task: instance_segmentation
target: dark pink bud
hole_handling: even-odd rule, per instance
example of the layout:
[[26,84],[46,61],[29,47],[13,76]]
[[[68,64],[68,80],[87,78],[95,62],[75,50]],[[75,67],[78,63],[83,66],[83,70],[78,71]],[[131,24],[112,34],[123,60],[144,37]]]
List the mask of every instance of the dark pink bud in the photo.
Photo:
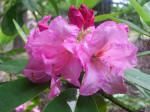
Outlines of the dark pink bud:
[[82,4],[78,10],[75,6],[72,5],[69,9],[68,16],[69,16],[70,24],[72,24],[76,25],[81,29],[83,26],[85,30],[86,29],[91,26],[94,26],[94,11],[93,10],[89,10],[87,6],[84,4]]
[[95,21],[94,16],[94,10],[90,10],[88,14],[86,19],[85,20],[84,29],[86,29],[91,26],[94,26],[94,19]]
[[89,11],[88,7],[84,4],[82,4],[79,9],[84,19],[86,20],[89,15],[90,12]]
[[42,24],[38,24],[38,27],[40,31],[41,32],[48,29],[48,26]]
[[84,19],[82,15],[78,9],[76,7],[72,5],[69,9],[68,14],[69,20],[71,25],[72,24],[76,25],[81,29],[84,23]]
[[49,16],[45,16],[42,18],[43,19],[38,22],[38,27],[40,31],[43,31],[48,29],[48,25],[47,24],[50,19],[51,19],[51,15],[47,15]]

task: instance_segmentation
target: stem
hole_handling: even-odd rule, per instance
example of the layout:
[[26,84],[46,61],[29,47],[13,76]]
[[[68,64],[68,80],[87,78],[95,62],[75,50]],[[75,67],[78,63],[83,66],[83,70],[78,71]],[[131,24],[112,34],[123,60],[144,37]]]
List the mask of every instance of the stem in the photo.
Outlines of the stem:
[[36,22],[38,22],[38,18],[35,12],[32,12],[35,18]]
[[102,91],[98,92],[104,97],[108,99],[114,103],[115,104],[119,106],[129,112],[137,112],[137,110],[136,110],[130,106],[126,104],[125,104],[119,100],[115,98],[111,95],[109,95]]

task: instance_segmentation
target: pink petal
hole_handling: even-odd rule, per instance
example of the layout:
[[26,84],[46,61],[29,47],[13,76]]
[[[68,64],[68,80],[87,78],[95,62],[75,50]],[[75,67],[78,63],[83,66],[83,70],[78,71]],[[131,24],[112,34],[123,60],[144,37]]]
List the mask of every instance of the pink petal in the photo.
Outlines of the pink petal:
[[117,24],[124,28],[128,33],[130,30],[129,26],[123,23],[121,23]]
[[53,77],[51,81],[50,91],[49,96],[50,99],[54,98],[55,96],[59,95],[60,91],[61,92],[59,88],[60,88],[60,79],[56,77]]
[[85,52],[90,56],[91,56],[95,53],[101,50],[106,49],[106,51],[109,47],[109,44],[114,43],[121,43],[123,44],[128,43],[128,35],[125,29],[116,23],[112,21],[109,21],[105,22],[100,25],[93,31],[92,32],[91,38],[87,37],[85,42],[83,42],[83,45],[82,45]]
[[26,77],[28,77],[32,82],[37,83],[41,83],[49,81],[51,78],[48,74],[45,73],[45,65],[42,63],[44,62],[42,62],[31,57],[30,57],[26,68],[23,70]]
[[114,94],[125,93],[127,91],[126,87],[124,83],[123,74],[123,72],[121,72],[118,70],[113,70],[109,73],[105,74],[104,82],[102,88],[106,93],[110,94]]
[[61,17],[62,16],[59,16],[57,17],[51,21],[50,26],[49,24],[49,29],[53,31],[55,34],[55,38],[62,42],[66,39],[75,39],[76,40],[78,36],[79,30],[79,28],[74,25],[68,24],[66,19]]
[[82,72],[82,67],[80,61],[80,60],[73,56],[71,57],[70,55],[70,60],[69,58],[68,63],[66,63],[64,67],[60,70],[60,72],[65,79],[68,80],[68,81],[76,86],[80,86],[80,84],[78,80],[80,76],[81,70]]
[[109,63],[109,65],[114,66],[123,70],[130,68],[135,67],[137,63],[136,52],[137,54],[137,48],[132,44],[128,42],[129,43],[123,44],[125,43],[115,44],[111,44],[109,48],[104,54],[101,58],[103,60],[107,63]]
[[85,71],[85,75],[81,86],[80,89],[80,93],[81,95],[85,95],[86,96],[91,95],[95,93],[102,87],[103,83],[103,73],[102,73],[100,68],[103,67],[101,64],[97,63],[92,63],[92,62],[88,64],[87,65]]

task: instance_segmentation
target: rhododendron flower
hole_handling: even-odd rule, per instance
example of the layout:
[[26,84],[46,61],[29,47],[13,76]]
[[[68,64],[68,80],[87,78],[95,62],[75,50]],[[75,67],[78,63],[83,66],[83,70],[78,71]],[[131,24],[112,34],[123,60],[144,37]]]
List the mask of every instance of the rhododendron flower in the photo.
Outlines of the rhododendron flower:
[[[34,57],[37,61],[38,60],[44,64],[44,69],[45,73],[49,75],[51,78],[52,79],[51,84],[51,90],[50,97],[57,95],[58,94],[55,94],[60,92],[59,87],[60,84],[59,83],[58,75],[60,75],[60,74],[68,81],[76,86],[80,86],[78,79],[82,70],[82,66],[79,59],[77,57],[64,47],[63,43],[66,41],[68,41],[71,43],[76,42],[76,40],[78,36],[79,28],[74,25],[68,24],[66,20],[66,19],[63,18],[59,16],[52,20],[48,26],[47,23],[49,18],[51,17],[47,16],[40,21],[38,25],[40,27],[37,29],[32,29],[30,34],[28,37],[28,41],[26,45],[26,49],[30,56]],[[25,71],[26,76],[27,76],[33,81],[27,73]]]
[[[28,41],[26,45],[26,49],[30,57],[28,64],[24,72],[27,77],[33,82],[38,83],[45,82],[51,80],[50,91],[49,98],[52,98],[60,93],[60,81],[59,77],[60,75],[74,85],[80,87],[80,95],[91,95],[95,93],[100,89],[104,91],[109,94],[123,93],[126,92],[126,87],[124,83],[124,70],[131,68],[135,66],[137,62],[136,56],[137,48],[133,44],[128,41],[128,34],[129,28],[126,24],[122,23],[118,24],[112,21],[108,21],[103,23],[96,28],[94,26],[94,14],[93,10],[89,10],[83,3],[79,9],[73,6],[71,6],[68,13],[70,24],[68,24],[66,20],[60,16],[55,18],[48,24],[47,24],[51,17],[52,16],[45,16],[42,20],[38,22],[38,29],[32,29],[28,37]],[[81,86],[78,80],[79,78],[83,67],[85,71]]]
[[[33,104],[30,100],[29,103],[25,103],[21,105],[15,109],[15,112],[26,112],[26,111],[28,108],[27,107]],[[37,106],[33,108],[32,111],[33,112],[40,112],[39,108],[37,107],[39,106]]]
[[107,21],[98,26],[93,32],[91,36],[87,38],[83,41],[78,44],[77,45],[77,49],[78,55],[84,67],[85,71],[85,75],[83,79],[82,84],[80,88],[80,94],[85,95],[91,95],[97,92],[99,89],[103,89],[105,92],[109,94],[122,93],[126,92],[126,87],[124,83],[123,77],[123,73],[126,69],[134,67],[137,63],[137,60],[136,55],[137,49],[132,43],[128,42],[128,36],[126,28],[126,25],[120,24],[118,24],[112,21]]
[[81,30],[82,26],[85,30],[86,29],[91,26],[94,26],[94,10],[89,10],[87,6],[83,4],[82,4],[78,10],[75,6],[72,5],[69,9],[68,14],[68,15],[70,23],[71,24],[77,25]]

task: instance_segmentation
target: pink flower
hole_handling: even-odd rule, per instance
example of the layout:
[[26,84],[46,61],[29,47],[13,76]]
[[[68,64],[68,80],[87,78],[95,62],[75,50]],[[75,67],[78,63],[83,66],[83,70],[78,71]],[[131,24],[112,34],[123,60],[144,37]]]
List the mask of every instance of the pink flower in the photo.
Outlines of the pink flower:
[[[40,22],[38,23],[40,24],[38,29],[33,29],[28,37],[28,41],[26,45],[26,49],[30,56],[44,64],[43,68],[46,74],[48,74],[51,78],[51,89],[50,98],[51,98],[59,94],[60,93],[59,86],[60,85],[59,82],[58,75],[60,75],[60,74],[68,81],[76,86],[80,86],[78,79],[82,70],[82,66],[79,59],[71,52],[64,47],[64,42],[67,41],[71,43],[75,43],[78,36],[79,28],[74,25],[68,24],[66,20],[66,19],[63,18],[59,16],[54,19],[53,19],[49,25],[47,25],[48,20],[46,19],[51,17],[44,17],[42,21],[42,26]],[[29,79],[33,81],[30,77],[30,75],[26,75],[30,78]],[[45,19],[46,22],[44,22]]]
[[94,11],[93,10],[89,10],[87,6],[84,4],[82,4],[78,10],[75,6],[72,5],[69,9],[68,14],[68,15],[70,23],[71,24],[77,25],[81,30],[82,26],[85,30],[86,29],[91,26],[94,26]]
[[125,27],[112,21],[107,21],[97,27],[90,36],[86,37],[86,39],[78,44],[77,45],[76,49],[77,49],[78,58],[79,57],[84,67],[85,71],[85,75],[83,79],[82,84],[80,88],[80,94],[83,95],[91,95],[95,93],[100,89],[102,89],[107,93],[109,94],[122,93],[126,92],[126,87],[124,83],[123,76],[123,71],[129,68],[133,67],[137,64],[137,60],[136,55],[137,49],[134,45],[129,42],[128,41],[128,35]]
[[[30,100],[29,103],[30,104],[25,103],[21,105],[15,109],[16,111],[17,112],[27,112],[25,111],[29,108],[27,107],[33,104]],[[33,108],[32,111],[33,112],[40,112],[39,108],[37,107],[39,106],[37,106]]]
[[60,16],[55,18],[48,24],[47,24],[51,16],[45,16],[38,24],[38,29],[32,29],[30,35],[28,35],[28,41],[25,48],[30,56],[28,64],[24,72],[27,77],[33,82],[38,83],[45,82],[51,80],[49,98],[52,98],[60,93],[60,81],[59,77],[60,75],[65,79],[71,83],[76,86],[80,86],[80,82],[78,80],[83,67],[85,72],[80,89],[80,95],[91,95],[95,93],[100,89],[104,91],[109,94],[123,93],[126,92],[126,87],[124,83],[124,70],[134,67],[137,63],[136,53],[137,49],[132,43],[128,42],[128,34],[129,28],[126,24],[120,23],[118,24],[112,21],[107,21],[100,25],[96,29],[94,26],[94,14],[93,10],[89,10],[83,3],[79,9],[73,6],[71,6],[68,13],[70,24],[68,24],[66,20]]
[[30,57],[28,61],[27,67],[24,69],[24,72],[25,76],[29,78],[32,82],[37,83],[41,83],[49,81],[51,78],[45,71],[46,69],[46,67],[43,62],[33,58],[34,57]]

